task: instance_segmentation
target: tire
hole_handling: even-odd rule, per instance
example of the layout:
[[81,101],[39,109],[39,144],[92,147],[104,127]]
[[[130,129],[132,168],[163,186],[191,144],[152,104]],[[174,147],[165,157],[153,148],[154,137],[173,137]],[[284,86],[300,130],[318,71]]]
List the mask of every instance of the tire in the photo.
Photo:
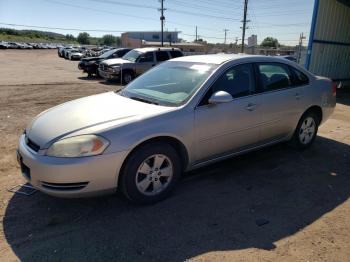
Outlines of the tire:
[[319,124],[319,117],[313,112],[306,112],[301,118],[299,121],[293,136],[291,140],[291,144],[298,149],[303,150],[311,146],[316,138]]
[[151,204],[162,200],[168,196],[175,186],[182,172],[180,159],[175,149],[171,146],[165,143],[154,142],[156,143],[150,143],[140,147],[128,157],[121,173],[119,185],[122,193],[127,199],[136,204]]
[[125,85],[129,84],[133,79],[134,77],[132,73],[128,71],[124,71],[126,72],[122,72],[122,83]]

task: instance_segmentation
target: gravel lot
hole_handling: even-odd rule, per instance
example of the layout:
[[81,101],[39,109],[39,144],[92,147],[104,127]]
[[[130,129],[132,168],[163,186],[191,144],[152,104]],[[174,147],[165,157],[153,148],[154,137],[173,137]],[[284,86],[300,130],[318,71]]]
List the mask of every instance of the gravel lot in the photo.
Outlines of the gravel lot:
[[76,261],[80,260],[153,261],[350,261],[350,92],[339,92],[336,110],[331,119],[321,127],[314,145],[308,151],[298,152],[285,145],[279,145],[203,168],[187,175],[170,198],[153,206],[139,207],[133,206],[117,195],[89,199],[71,200],[53,198],[38,192],[29,197],[7,192],[8,188],[23,183],[15,156],[18,137],[31,119],[40,112],[57,104],[80,97],[116,89],[117,85],[107,85],[96,79],[87,79],[77,70],[77,63],[58,58],[56,50],[0,50],[0,59],[2,63],[0,70],[0,218],[0,261]]

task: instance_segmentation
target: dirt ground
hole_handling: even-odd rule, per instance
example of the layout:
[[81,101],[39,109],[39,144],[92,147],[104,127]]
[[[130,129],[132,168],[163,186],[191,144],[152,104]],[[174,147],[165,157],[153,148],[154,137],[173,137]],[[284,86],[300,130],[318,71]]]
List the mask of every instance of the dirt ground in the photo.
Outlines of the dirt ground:
[[117,89],[116,85],[107,85],[96,79],[87,79],[77,70],[77,63],[58,58],[56,50],[0,50],[0,221],[0,261],[99,261],[103,260],[128,261],[349,261],[350,254],[350,92],[338,92],[338,102],[335,113],[320,129],[314,145],[308,151],[298,152],[285,145],[279,145],[215,164],[187,174],[170,198],[152,206],[140,207],[131,205],[118,195],[96,198],[71,200],[54,198],[38,192],[30,197],[11,193],[6,189],[24,182],[16,162],[15,151],[20,134],[32,118],[43,110],[66,101],[92,94]]

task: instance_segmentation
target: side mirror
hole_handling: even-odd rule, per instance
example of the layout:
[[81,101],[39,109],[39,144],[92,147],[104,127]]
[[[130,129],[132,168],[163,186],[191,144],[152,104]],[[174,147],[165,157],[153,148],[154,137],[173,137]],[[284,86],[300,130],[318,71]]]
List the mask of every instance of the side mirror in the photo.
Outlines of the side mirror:
[[217,91],[208,99],[209,104],[214,104],[227,103],[232,101],[233,99],[233,97],[228,93],[224,91]]

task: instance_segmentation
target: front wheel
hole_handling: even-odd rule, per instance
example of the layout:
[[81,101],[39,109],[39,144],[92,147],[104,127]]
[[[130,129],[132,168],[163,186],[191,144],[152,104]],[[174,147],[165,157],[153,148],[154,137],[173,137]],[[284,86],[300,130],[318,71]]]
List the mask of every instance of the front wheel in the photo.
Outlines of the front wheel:
[[119,185],[124,195],[131,201],[138,204],[149,204],[157,202],[168,196],[178,180],[181,174],[181,161],[175,149],[171,146],[165,143],[157,143],[147,144],[136,150],[128,159],[121,174]]
[[291,141],[297,148],[301,149],[305,149],[312,145],[316,137],[318,129],[319,124],[319,120],[316,114],[312,112],[307,112],[309,113],[304,114],[302,118],[300,120],[298,124],[293,137]]
[[122,80],[123,84],[127,85],[128,84],[133,80],[133,74],[131,72],[125,71],[127,72],[122,72]]

